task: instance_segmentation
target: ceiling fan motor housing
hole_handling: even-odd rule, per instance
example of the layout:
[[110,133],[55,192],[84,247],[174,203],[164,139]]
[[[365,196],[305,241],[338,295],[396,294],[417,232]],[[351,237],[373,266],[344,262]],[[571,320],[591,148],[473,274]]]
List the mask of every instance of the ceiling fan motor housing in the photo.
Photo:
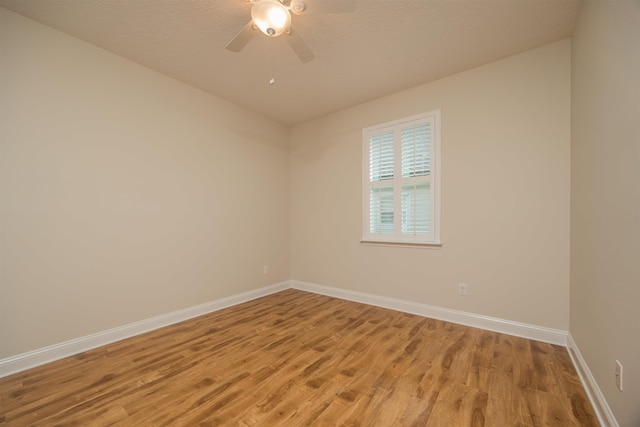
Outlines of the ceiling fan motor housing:
[[306,10],[307,6],[305,2],[301,1],[299,1],[293,0],[295,1],[291,1],[289,7],[291,12],[297,15],[302,13]]

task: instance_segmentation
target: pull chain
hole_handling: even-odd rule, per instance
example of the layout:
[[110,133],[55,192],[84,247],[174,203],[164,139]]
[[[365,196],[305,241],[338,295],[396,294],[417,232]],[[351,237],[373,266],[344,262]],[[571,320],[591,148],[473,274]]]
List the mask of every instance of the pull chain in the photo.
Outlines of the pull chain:
[[273,40],[269,40],[271,45],[269,51],[269,68],[270,74],[269,85],[272,86],[274,85],[276,81],[275,78],[275,74],[274,69],[275,65],[273,50]]

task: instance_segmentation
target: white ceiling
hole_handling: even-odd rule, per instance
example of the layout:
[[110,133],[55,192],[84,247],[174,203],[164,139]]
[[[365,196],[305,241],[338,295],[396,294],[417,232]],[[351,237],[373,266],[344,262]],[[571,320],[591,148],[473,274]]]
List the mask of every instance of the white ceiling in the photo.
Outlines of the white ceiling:
[[[293,17],[292,24],[317,57],[306,65],[300,62],[282,36],[272,39],[258,33],[240,53],[229,52],[224,47],[250,19],[250,4],[243,0],[0,0],[0,5],[162,73],[265,115],[286,125],[294,125],[314,118],[571,36],[580,0],[356,0],[356,11],[348,13],[313,13],[314,5],[328,0],[307,0],[308,14]],[[276,84],[269,86],[270,77],[275,77]]]

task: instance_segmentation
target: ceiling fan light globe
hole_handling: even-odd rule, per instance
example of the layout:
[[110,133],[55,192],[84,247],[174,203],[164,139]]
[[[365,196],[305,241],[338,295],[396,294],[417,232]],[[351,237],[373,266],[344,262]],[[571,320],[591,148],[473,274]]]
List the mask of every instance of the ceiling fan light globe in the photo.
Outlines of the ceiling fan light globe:
[[291,23],[291,17],[287,8],[277,0],[260,0],[251,8],[251,15],[254,23],[262,32],[268,36],[273,37],[277,36],[287,31]]

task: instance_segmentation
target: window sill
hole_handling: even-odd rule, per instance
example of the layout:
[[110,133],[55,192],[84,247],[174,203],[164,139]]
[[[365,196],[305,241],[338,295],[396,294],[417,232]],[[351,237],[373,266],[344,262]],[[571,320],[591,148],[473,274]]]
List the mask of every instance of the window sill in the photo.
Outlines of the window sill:
[[414,242],[383,241],[373,240],[361,240],[360,243],[364,245],[381,246],[404,247],[415,247],[420,248],[439,249],[443,247],[443,243],[441,242],[418,243]]

